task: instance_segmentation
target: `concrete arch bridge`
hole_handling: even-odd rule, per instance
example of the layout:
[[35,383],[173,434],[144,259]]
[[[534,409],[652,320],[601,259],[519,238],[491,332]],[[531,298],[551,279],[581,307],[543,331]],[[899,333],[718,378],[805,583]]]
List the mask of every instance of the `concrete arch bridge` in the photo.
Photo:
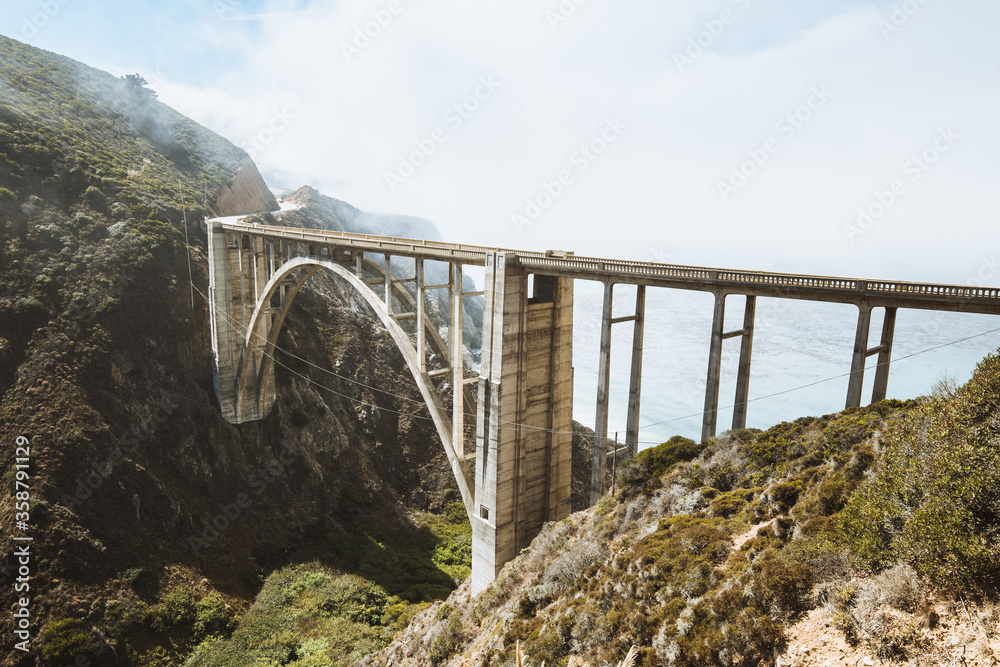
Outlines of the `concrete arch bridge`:
[[[702,432],[703,440],[716,435],[723,342],[733,337],[741,340],[733,428],[745,428],[757,297],[767,297],[855,304],[859,313],[846,406],[860,406],[866,358],[879,356],[872,401],[885,398],[898,308],[1000,314],[1000,289],[728,270],[581,257],[559,252],[528,252],[438,242],[208,220],[211,324],[217,394],[225,419],[237,424],[266,417],[276,401],[273,350],[290,307],[303,285],[318,271],[328,271],[352,287],[368,303],[400,349],[433,419],[473,526],[473,591],[485,589],[504,565],[529,543],[545,523],[569,515],[573,385],[572,359],[574,280],[601,281],[604,291],[596,400],[592,502],[601,495],[606,461],[612,326],[626,322],[634,328],[626,445],[634,453],[638,439],[646,288],[658,287],[708,292],[715,296]],[[483,296],[482,355],[479,375],[469,373],[463,362],[463,299]],[[427,293],[446,289],[450,306],[450,331],[446,341],[427,314]],[[614,287],[618,284],[637,285],[634,315],[616,318],[612,314]],[[729,332],[724,329],[726,301],[730,296],[745,296],[743,328]],[[464,292],[463,268],[484,267],[483,291]],[[447,283],[427,284],[426,262],[447,263]],[[884,317],[880,342],[869,348],[869,328],[875,309]],[[413,264],[412,277],[398,277],[392,261]],[[466,442],[466,414],[475,415],[475,442]],[[470,385],[476,384],[474,413]]]

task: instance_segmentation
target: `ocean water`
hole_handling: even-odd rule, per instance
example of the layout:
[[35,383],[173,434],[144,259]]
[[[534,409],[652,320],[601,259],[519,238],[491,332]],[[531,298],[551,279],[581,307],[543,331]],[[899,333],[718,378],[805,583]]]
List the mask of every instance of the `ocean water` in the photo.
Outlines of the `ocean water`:
[[[758,298],[757,303],[747,427],[764,428],[803,416],[820,416],[844,409],[858,314],[856,306],[780,299]],[[640,450],[679,434],[700,440],[714,296],[689,291],[647,288],[640,422]],[[977,336],[1000,328],[1000,316],[902,310],[898,311],[887,397],[903,399],[929,395],[936,383],[947,376],[960,384],[968,380],[982,358],[1000,348],[1000,331]],[[574,323],[574,419],[589,427],[594,427],[603,286],[594,282],[575,282]],[[625,437],[633,325],[629,322],[613,326],[609,436]],[[720,434],[731,426],[741,339],[724,341],[718,430]],[[632,315],[635,305],[635,287],[618,285],[614,293],[614,317]],[[726,301],[726,331],[741,329],[745,298],[733,296]],[[862,404],[870,400],[877,357],[868,358]],[[874,310],[868,347],[879,345],[883,310]]]

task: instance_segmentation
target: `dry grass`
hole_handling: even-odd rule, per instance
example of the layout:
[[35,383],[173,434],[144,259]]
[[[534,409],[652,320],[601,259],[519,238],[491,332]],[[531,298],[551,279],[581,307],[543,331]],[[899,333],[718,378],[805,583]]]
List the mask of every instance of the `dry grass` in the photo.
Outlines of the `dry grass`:
[[[635,667],[639,655],[637,647],[633,645],[617,667]],[[518,640],[515,645],[515,667],[530,667],[530,664],[525,661],[520,644]],[[571,656],[568,661],[567,667],[589,667],[579,656]],[[539,667],[545,667],[545,661],[543,661]],[[463,663],[463,667],[468,667],[468,663]]]
[[917,573],[908,564],[900,563],[876,576],[875,585],[879,599],[883,602],[899,610],[912,612],[917,610],[925,604],[926,598],[924,589],[919,580]]
[[910,615],[924,610],[928,606],[924,587],[915,571],[906,563],[900,563],[875,577],[869,585],[861,587],[854,583],[842,581],[827,584],[821,592],[821,598],[834,626],[840,629],[851,644],[865,644],[880,660],[903,659],[920,644],[919,622]]

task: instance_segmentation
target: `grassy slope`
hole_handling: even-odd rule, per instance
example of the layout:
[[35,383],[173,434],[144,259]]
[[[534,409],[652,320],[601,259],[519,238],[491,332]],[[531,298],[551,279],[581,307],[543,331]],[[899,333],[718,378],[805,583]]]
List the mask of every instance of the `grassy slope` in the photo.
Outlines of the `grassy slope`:
[[[903,659],[929,649],[917,624],[930,622],[926,591],[952,599],[994,596],[1000,564],[1000,358],[992,355],[982,362],[973,379],[954,395],[903,403],[892,401],[821,418],[804,418],[763,431],[734,431],[701,446],[677,437],[624,466],[617,495],[560,523],[548,525],[528,550],[505,568],[494,584],[475,600],[464,586],[446,602],[418,616],[397,642],[370,663],[392,659],[395,665],[512,665],[517,641],[530,664],[564,665],[573,654],[593,665],[616,664],[633,644],[640,647],[639,665],[752,665],[771,660],[784,649],[787,628],[808,611],[822,605],[849,642],[861,642],[879,659]],[[900,622],[898,609],[907,609],[915,620]]]
[[[32,188],[44,199],[65,202],[93,187],[108,201],[120,204],[112,217],[137,222],[149,218],[165,221],[178,219],[182,201],[190,210],[204,203],[206,191],[211,196],[233,176],[245,156],[242,150],[159,102],[146,90],[136,89],[120,79],[55,54],[41,51],[0,36],[0,61],[3,65],[0,87],[0,176],[9,190]],[[89,203],[101,203],[101,197],[92,191],[85,197]]]

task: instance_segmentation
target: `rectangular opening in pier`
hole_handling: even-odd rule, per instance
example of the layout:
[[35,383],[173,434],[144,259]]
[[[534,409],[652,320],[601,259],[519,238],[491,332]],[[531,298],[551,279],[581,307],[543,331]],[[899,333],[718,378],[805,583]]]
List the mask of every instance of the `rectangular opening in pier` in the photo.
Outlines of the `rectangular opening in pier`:
[[528,301],[529,304],[553,303],[556,298],[556,292],[558,284],[558,279],[552,276],[534,275],[528,275],[529,282]]

